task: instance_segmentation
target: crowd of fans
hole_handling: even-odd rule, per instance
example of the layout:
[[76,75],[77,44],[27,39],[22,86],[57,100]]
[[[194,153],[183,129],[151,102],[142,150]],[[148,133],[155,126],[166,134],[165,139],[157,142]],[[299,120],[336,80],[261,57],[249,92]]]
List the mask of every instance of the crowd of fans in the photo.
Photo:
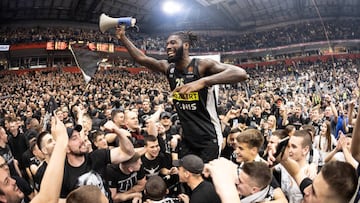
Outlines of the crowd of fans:
[[[327,40],[326,34],[329,40],[354,39],[359,39],[360,35],[359,20],[353,19],[340,19],[338,20],[328,20],[324,22],[324,27],[321,21],[305,22],[286,25],[271,28],[260,31],[247,31],[234,35],[224,34],[219,36],[215,36],[208,34],[200,34],[200,40],[193,49],[194,52],[205,52],[216,51],[221,52],[239,50],[246,50],[271,47],[310,42],[323,41]],[[64,28],[54,27],[35,27],[30,29],[21,27],[2,27],[0,31],[0,43],[13,44],[35,42],[58,41],[88,41],[113,43],[117,45],[122,45],[111,33],[103,34],[97,30],[84,29],[63,27]],[[164,51],[165,44],[167,35],[164,34],[150,35],[142,33],[134,33],[131,37],[137,46],[145,50]]]
[[[360,59],[335,59],[324,62],[299,61],[287,66],[282,62],[272,65],[246,69],[251,79],[238,84],[219,85],[218,107],[224,138],[221,154],[229,163],[221,159],[207,164],[194,155],[186,156],[179,160],[178,153],[181,148],[178,144],[182,138],[182,129],[187,127],[181,125],[172,101],[172,94],[163,75],[151,72],[130,73],[123,69],[99,71],[88,85],[84,84],[82,75],[64,72],[60,69],[47,72],[35,71],[20,75],[12,74],[1,76],[0,99],[0,178],[4,167],[9,172],[15,188],[20,187],[14,202],[29,202],[44,191],[49,185],[47,168],[55,169],[50,161],[56,151],[56,159],[62,160],[57,143],[67,144],[65,164],[60,169],[64,168],[61,188],[60,198],[75,203],[79,198],[87,202],[107,202],[109,198],[114,202],[134,202],[142,200],[148,202],[218,202],[225,197],[217,183],[225,181],[226,185],[231,185],[228,179],[233,168],[237,173],[235,183],[237,187],[236,195],[244,202],[276,201],[281,202],[300,202],[308,196],[303,187],[297,187],[299,177],[307,177],[310,181],[316,178],[322,168],[321,177],[327,180],[329,168],[348,172],[344,180],[347,184],[339,192],[332,188],[335,202],[349,202],[357,183],[355,170],[358,166],[358,157],[351,157],[352,132],[357,129],[355,119],[358,113],[359,84],[358,77]],[[271,30],[225,37],[202,36],[193,51],[228,51],[259,48],[326,40],[321,22],[307,22],[278,27]],[[87,40],[120,44],[112,35],[101,34],[97,31],[37,27],[30,30],[23,28],[9,29],[5,28],[0,31],[0,42],[12,44],[56,40]],[[359,21],[353,20],[325,21],[325,28],[330,40],[341,39],[356,39],[360,37]],[[154,37],[137,33],[132,36],[137,46],[147,50],[163,51],[165,37]],[[213,169],[219,164],[227,176],[220,181]],[[0,198],[14,198],[4,190],[3,184],[0,184]],[[280,164],[274,163],[273,154],[277,150],[280,154]],[[287,136],[288,150],[278,148]],[[214,184],[202,177],[214,174]],[[62,126],[66,127],[68,142],[60,134],[64,133]],[[332,180],[338,180],[338,173],[334,171]],[[350,164],[345,166],[332,160],[337,160]],[[119,64],[130,63],[123,59]],[[93,184],[99,187],[84,186]],[[299,169],[302,176],[297,176]]]
[[[55,72],[32,72],[22,75],[4,75],[1,79],[0,96],[0,152],[9,168],[11,176],[16,178],[20,188],[26,196],[24,201],[30,201],[41,187],[41,179],[50,158],[54,140],[48,132],[51,127],[49,120],[52,112],[68,127],[69,145],[65,167],[72,166],[79,156],[87,156],[96,167],[92,168],[100,174],[110,189],[102,191],[116,202],[130,202],[134,199],[148,199],[157,200],[167,197],[186,202],[197,197],[191,195],[192,184],[197,181],[202,182],[200,166],[191,165],[197,158],[189,157],[177,163],[177,152],[182,149],[177,144],[181,138],[181,128],[187,128],[179,123],[171,99],[171,95],[165,76],[150,72],[131,74],[124,70],[98,72],[87,87],[84,83],[81,75],[62,72],[60,68]],[[225,142],[222,152],[222,156],[241,166],[243,171],[250,177],[264,176],[268,166],[259,164],[252,165],[254,160],[259,161],[266,158],[276,142],[289,135],[300,137],[301,129],[310,129],[310,144],[306,145],[291,140],[290,157],[299,163],[299,167],[307,171],[306,175],[311,179],[315,178],[319,169],[332,160],[337,159],[348,162],[356,168],[359,163],[347,156],[350,149],[351,134],[358,109],[356,100],[359,96],[359,89],[357,83],[360,60],[338,59],[327,62],[309,62],[299,61],[290,66],[280,63],[273,66],[250,68],[246,70],[251,78],[246,82],[230,85],[221,85],[219,89],[218,113],[221,118]],[[285,202],[301,202],[303,196],[282,165],[275,165],[274,176],[278,184],[263,183],[273,191],[266,194],[266,200],[277,200]],[[88,177],[79,178],[80,183],[69,184],[66,179],[78,179],[68,174],[66,168],[60,198],[75,195],[70,192],[82,184],[91,182],[95,185],[99,183]],[[122,151],[120,160],[108,160],[98,149],[109,149],[111,155],[116,148]],[[151,193],[154,184],[163,184],[170,191],[157,196]],[[238,191],[242,202],[251,202],[252,193]],[[125,146],[134,146],[136,153],[130,157],[125,156]],[[81,139],[78,149],[74,145],[80,132]],[[261,174],[249,172],[262,167]],[[192,173],[188,178],[181,167]],[[204,199],[209,198],[208,193],[199,195]],[[294,150],[294,146],[301,148],[304,153]],[[211,197],[212,201],[219,202],[218,197]],[[130,160],[121,163],[121,158]]]

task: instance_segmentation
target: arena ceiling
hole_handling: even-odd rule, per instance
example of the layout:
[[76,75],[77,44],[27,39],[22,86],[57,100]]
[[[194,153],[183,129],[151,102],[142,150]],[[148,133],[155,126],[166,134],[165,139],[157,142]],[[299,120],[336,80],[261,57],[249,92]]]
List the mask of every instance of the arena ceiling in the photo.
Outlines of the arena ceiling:
[[260,26],[303,19],[308,19],[319,18],[314,3],[315,2],[323,18],[332,17],[360,17],[360,0],[172,0],[181,3],[183,7],[180,13],[169,16],[165,15],[162,10],[162,3],[166,0],[1,0],[0,17],[2,24],[22,20],[60,20],[80,22],[87,22],[97,24],[101,13],[105,13],[110,16],[117,17],[131,16],[136,18],[141,29],[148,32],[158,32],[163,30],[194,29],[216,29],[239,30]]

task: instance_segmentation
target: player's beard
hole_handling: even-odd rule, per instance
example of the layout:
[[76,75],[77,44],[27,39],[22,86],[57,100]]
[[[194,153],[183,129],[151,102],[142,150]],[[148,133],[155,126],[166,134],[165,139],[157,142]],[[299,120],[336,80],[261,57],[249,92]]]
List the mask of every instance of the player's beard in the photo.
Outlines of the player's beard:
[[168,56],[168,62],[171,63],[175,63],[181,61],[183,57],[183,46],[181,45],[179,49],[175,49],[175,55],[171,57]]

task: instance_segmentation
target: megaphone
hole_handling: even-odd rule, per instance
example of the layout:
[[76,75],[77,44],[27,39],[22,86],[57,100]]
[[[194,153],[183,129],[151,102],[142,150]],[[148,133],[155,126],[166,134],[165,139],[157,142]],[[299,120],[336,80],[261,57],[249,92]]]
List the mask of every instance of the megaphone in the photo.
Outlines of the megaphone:
[[110,17],[103,13],[100,15],[99,22],[100,31],[103,33],[109,29],[112,28],[116,27],[119,25],[125,25],[128,27],[135,27],[136,21],[136,19],[131,17],[126,17],[114,18]]

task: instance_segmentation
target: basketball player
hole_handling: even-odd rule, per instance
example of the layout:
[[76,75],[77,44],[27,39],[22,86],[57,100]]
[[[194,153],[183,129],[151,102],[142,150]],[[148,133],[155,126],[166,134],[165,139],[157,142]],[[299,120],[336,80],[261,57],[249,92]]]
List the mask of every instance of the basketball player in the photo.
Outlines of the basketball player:
[[214,85],[218,84],[237,83],[245,80],[249,77],[242,68],[227,64],[221,63],[211,59],[190,59],[189,54],[189,50],[198,37],[190,32],[179,32],[170,35],[167,40],[166,51],[168,56],[168,60],[160,60],[147,56],[134,45],[125,35],[125,27],[123,26],[116,30],[117,37],[127,49],[130,55],[140,64],[147,67],[151,70],[164,73],[167,77],[170,84],[170,87],[173,92],[172,98],[183,129],[183,135],[179,154],[180,158],[187,154],[195,154],[201,157],[205,163],[218,157],[222,139],[222,135],[220,123],[216,110],[217,103]]

